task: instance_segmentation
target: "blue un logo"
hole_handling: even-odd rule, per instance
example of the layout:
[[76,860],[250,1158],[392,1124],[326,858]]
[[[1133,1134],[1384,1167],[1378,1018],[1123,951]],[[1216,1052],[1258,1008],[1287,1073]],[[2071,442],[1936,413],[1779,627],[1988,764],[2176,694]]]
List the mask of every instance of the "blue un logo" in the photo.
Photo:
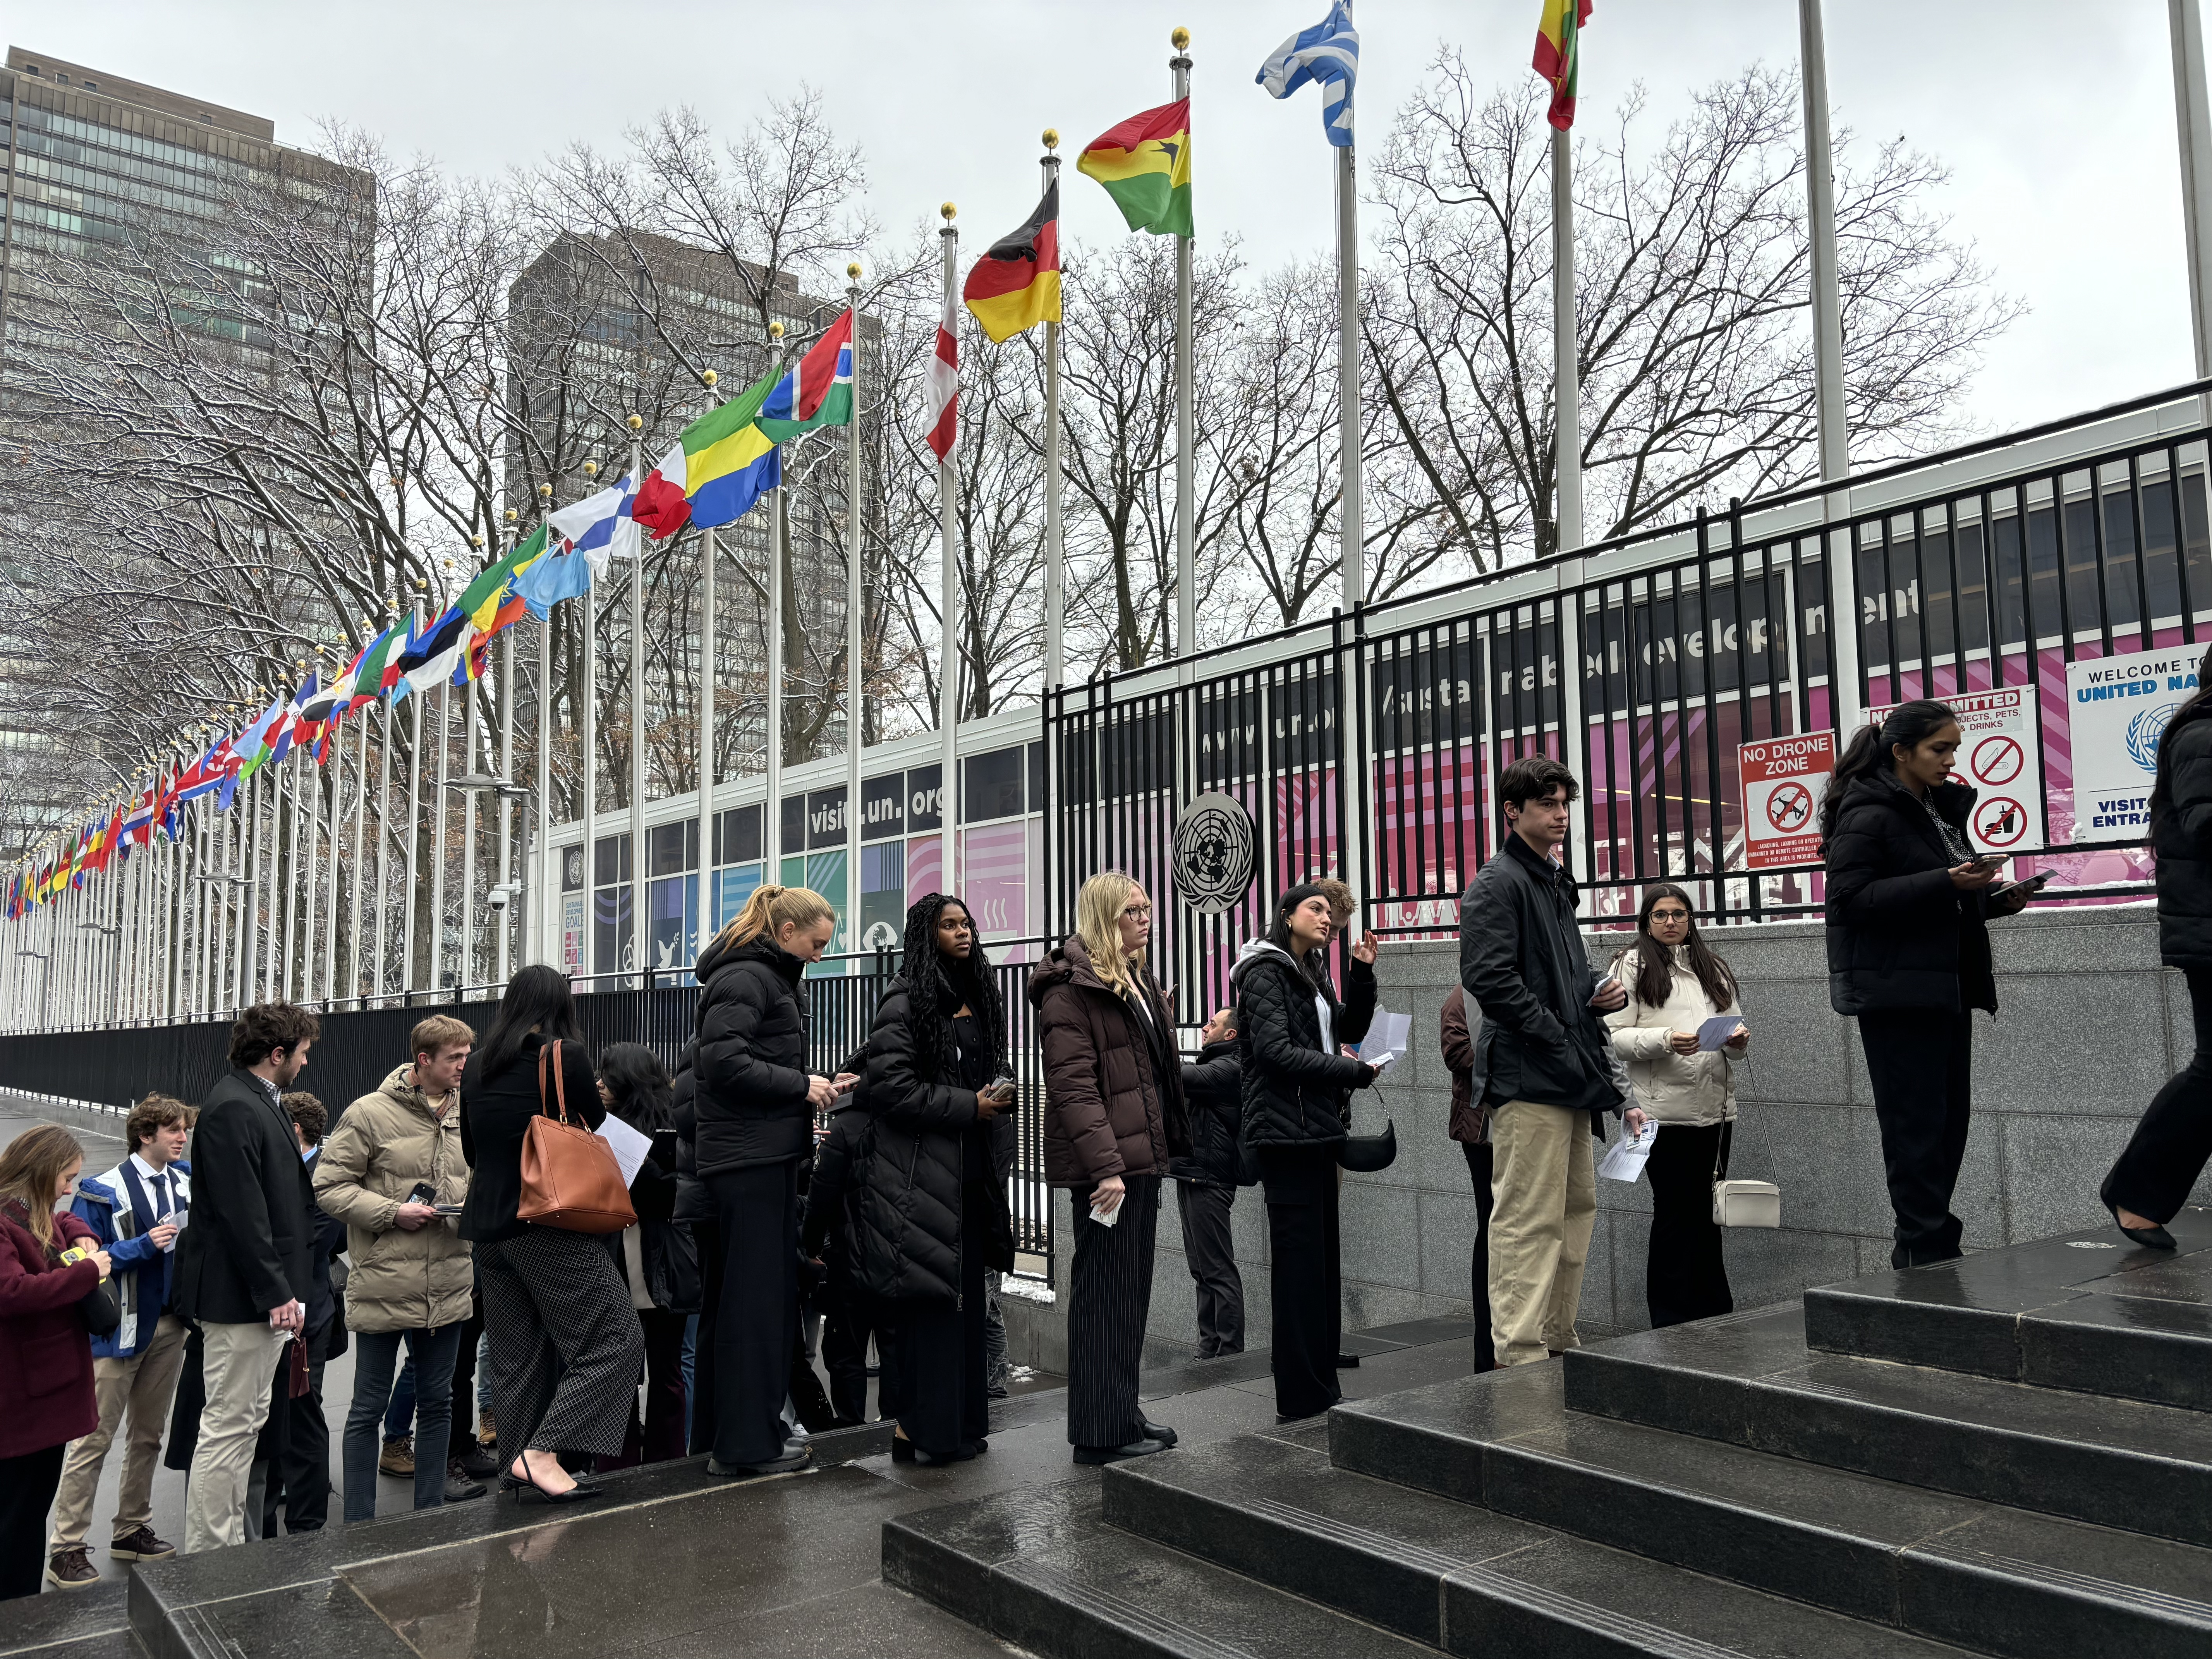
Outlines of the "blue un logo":
[[2168,703],[2142,710],[2131,720],[2126,731],[2125,742],[2129,756],[2146,775],[2155,775],[2159,742],[2178,705]]

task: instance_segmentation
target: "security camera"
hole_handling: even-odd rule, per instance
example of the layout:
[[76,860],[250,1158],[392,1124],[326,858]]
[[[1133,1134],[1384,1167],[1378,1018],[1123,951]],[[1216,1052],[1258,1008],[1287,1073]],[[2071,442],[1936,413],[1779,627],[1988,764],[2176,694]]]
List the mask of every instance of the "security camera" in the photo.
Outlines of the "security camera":
[[500,884],[491,888],[487,895],[487,902],[495,911],[503,912],[508,906],[514,896],[511,888],[506,884]]

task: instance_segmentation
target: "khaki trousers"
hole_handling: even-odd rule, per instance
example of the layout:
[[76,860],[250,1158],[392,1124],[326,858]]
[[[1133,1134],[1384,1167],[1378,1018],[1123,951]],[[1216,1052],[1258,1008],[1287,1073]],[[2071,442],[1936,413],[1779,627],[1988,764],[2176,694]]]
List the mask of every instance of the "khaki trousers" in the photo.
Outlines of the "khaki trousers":
[[110,1536],[118,1540],[151,1522],[151,1484],[181,1366],[188,1327],[177,1315],[161,1315],[152,1338],[138,1353],[127,1358],[96,1358],[93,1363],[99,1427],[73,1443],[68,1453],[55,1505],[50,1553],[82,1546],[88,1531],[102,1468],[119,1427],[127,1423],[117,1507]]
[[270,1414],[271,1385],[288,1336],[264,1323],[203,1324],[206,1400],[188,1479],[185,1553],[246,1542],[245,1514],[247,1486],[258,1438]]
[[1492,1115],[1493,1207],[1489,1224],[1488,1285],[1494,1350],[1500,1367],[1542,1361],[1551,1352],[1579,1346],[1575,1323],[1596,1209],[1593,1141],[1587,1111],[1517,1099],[1503,1103]]

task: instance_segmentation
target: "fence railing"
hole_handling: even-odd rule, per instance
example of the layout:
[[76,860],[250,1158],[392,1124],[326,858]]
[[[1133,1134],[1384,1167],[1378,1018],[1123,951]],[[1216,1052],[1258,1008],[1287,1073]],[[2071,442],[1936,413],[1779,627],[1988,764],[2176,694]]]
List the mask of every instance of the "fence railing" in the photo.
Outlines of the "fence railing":
[[[1043,715],[1053,783],[1043,913],[1065,931],[1080,880],[1102,867],[1129,870],[1160,904],[1156,964],[1190,1024],[1224,1000],[1236,946],[1263,928],[1270,896],[1295,881],[1338,874],[1353,884],[1375,931],[1411,938],[1455,929],[1458,897],[1498,842],[1494,780],[1511,759],[1539,751],[1565,758],[1583,784],[1571,850],[1593,926],[1632,914],[1638,888],[1656,879],[1684,882],[1709,917],[1747,921],[1809,913],[1820,902],[1817,862],[1747,868],[1738,745],[1851,726],[1870,708],[1916,697],[2025,690],[2039,788],[2027,823],[2004,826],[2022,873],[2052,869],[2051,899],[2142,892],[2149,875],[2141,836],[2077,825],[2068,665],[2134,651],[2196,647],[2212,637],[2212,512],[2207,500],[2202,383],[1829,485],[1747,502],[1547,562],[1049,694]],[[1249,828],[1185,811],[1209,791],[1242,804]],[[1218,878],[1249,856],[1250,885],[1225,894]]]
[[[92,1031],[0,1034],[0,1087],[124,1109],[153,1091],[196,1102],[226,1069],[231,1023],[228,1018]],[[496,1015],[496,987],[490,993],[435,1006],[418,998],[413,1005],[325,1012],[299,1087],[315,1093],[333,1113],[377,1087],[393,1066],[406,1063],[411,1028],[430,1012],[450,1012],[483,1033]],[[1024,989],[1029,967],[1016,963],[994,968],[1006,1009],[1010,1050],[1018,1088],[1016,1164],[1009,1193],[1017,1252],[1036,1261],[1033,1271],[1049,1279],[1053,1256],[1049,1191],[1043,1180],[1042,1066]],[[811,1068],[831,1076],[865,1043],[884,988],[896,970],[896,958],[886,952],[825,960],[851,971],[812,974],[803,981],[808,1001]],[[696,1030],[699,988],[695,984],[652,989],[602,990],[574,1000],[586,1045],[595,1055],[616,1042],[641,1042],[675,1070]]]

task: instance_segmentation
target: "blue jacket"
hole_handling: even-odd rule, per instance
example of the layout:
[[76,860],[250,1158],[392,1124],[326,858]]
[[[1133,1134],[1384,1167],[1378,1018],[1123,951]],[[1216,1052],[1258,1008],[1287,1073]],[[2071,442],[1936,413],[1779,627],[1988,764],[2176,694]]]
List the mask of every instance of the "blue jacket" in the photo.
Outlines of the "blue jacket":
[[[161,1315],[171,1308],[176,1255],[159,1249],[144,1235],[155,1224],[153,1210],[141,1177],[136,1194],[126,1172],[133,1168],[128,1157],[121,1164],[96,1177],[82,1178],[71,1206],[72,1212],[93,1230],[113,1263],[113,1282],[123,1316],[115,1332],[90,1338],[94,1358],[131,1358],[149,1343]],[[182,1159],[168,1168],[179,1177],[178,1202],[189,1208],[191,1163]]]

